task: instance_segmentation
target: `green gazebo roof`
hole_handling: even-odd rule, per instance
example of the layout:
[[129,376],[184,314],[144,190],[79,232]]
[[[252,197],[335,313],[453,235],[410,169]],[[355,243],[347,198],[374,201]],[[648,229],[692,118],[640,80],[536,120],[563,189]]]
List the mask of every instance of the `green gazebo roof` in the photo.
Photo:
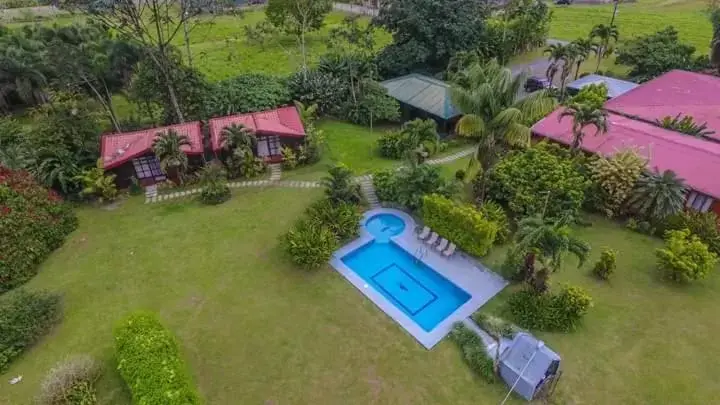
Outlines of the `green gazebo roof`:
[[399,101],[443,119],[450,119],[461,114],[452,104],[450,97],[450,86],[445,82],[426,76],[418,74],[410,74],[404,76],[384,81],[380,84],[387,89],[389,95]]

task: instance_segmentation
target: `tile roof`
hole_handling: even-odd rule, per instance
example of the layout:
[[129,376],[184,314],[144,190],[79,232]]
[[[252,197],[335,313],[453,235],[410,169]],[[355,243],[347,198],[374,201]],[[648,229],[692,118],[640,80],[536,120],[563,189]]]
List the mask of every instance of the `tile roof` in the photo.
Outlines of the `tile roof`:
[[297,109],[293,105],[276,109],[260,112],[241,114],[230,116],[209,119],[209,125],[212,149],[216,151],[222,148],[222,137],[221,135],[224,128],[233,124],[241,124],[253,130],[256,134],[263,135],[278,135],[284,137],[305,137],[305,131]]
[[600,75],[590,74],[572,82],[566,86],[569,88],[579,90],[583,87],[592,84],[597,84],[604,83],[608,89],[608,97],[613,98],[617,97],[639,86],[636,83]]
[[679,113],[692,116],[697,123],[707,123],[709,129],[716,132],[708,137],[720,140],[720,78],[708,75],[678,70],[673,70],[607,102],[604,107],[610,111],[650,121],[654,121],[669,116],[675,116]]
[[[609,113],[609,126],[607,134],[594,136],[594,127],[589,127],[582,143],[582,149],[594,153],[610,156],[623,149],[633,148],[648,159],[648,168],[656,168],[660,171],[671,170],[684,179],[687,185],[698,192],[720,199],[720,182],[717,177],[717,171],[720,166],[720,143],[701,139],[664,129],[649,123],[632,119],[617,114]],[[560,108],[534,125],[531,129],[535,135],[545,137],[561,143],[569,145],[572,141],[572,120],[569,116],[559,122],[558,117],[563,108]]]
[[399,102],[410,105],[421,110],[443,119],[450,119],[461,114],[452,104],[450,98],[450,86],[445,82],[426,76],[418,74],[411,74],[380,82],[388,91],[388,95],[398,100]]
[[106,134],[101,137],[101,156],[105,170],[111,169],[151,151],[153,142],[159,133],[163,133],[169,130],[175,130],[178,134],[185,135],[189,138],[191,145],[182,148],[186,154],[201,154],[204,152],[201,125],[199,121],[138,131],[112,134]]

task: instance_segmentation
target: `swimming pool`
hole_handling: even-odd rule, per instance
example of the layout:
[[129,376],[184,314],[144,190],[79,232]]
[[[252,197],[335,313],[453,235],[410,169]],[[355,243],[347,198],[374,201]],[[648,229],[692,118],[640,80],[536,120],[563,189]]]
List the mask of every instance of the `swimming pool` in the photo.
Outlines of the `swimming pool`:
[[372,241],[342,257],[341,261],[349,268],[409,317],[425,331],[429,332],[461,306],[470,299],[470,295],[442,276],[420,260],[392,241],[391,237],[400,234],[405,228],[405,221],[396,215],[390,214],[380,214],[370,217],[365,223],[366,230],[374,237]]

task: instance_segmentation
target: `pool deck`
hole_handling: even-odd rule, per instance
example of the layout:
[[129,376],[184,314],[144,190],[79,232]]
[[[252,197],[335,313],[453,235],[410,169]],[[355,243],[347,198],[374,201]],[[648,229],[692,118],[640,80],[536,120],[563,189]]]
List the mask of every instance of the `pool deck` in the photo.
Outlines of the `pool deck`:
[[397,215],[405,220],[405,228],[402,233],[390,239],[412,255],[426,245],[416,238],[416,223],[410,215],[400,210],[385,208],[376,208],[364,213],[361,224],[360,237],[336,251],[329,263],[352,284],[425,347],[429,350],[446,336],[454,323],[463,321],[503,289],[508,284],[503,278],[488,269],[476,260],[458,250],[451,258],[446,258],[432,248],[427,248],[427,253],[422,257],[421,261],[463,290],[472,297],[429,332],[424,330],[378,291],[366,284],[364,280],[341,261],[344,256],[372,241],[374,237],[366,230],[364,224],[372,216],[384,213]]

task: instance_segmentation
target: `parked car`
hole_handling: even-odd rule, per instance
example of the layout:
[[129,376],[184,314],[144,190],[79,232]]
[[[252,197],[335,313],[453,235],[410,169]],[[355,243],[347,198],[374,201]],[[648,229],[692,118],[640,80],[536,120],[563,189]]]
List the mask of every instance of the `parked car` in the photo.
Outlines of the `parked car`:
[[555,3],[557,5],[568,5],[572,4],[572,0],[556,0]]
[[530,76],[526,81],[524,88],[526,92],[531,93],[539,90],[552,88],[553,87],[549,81],[545,77],[535,76]]

